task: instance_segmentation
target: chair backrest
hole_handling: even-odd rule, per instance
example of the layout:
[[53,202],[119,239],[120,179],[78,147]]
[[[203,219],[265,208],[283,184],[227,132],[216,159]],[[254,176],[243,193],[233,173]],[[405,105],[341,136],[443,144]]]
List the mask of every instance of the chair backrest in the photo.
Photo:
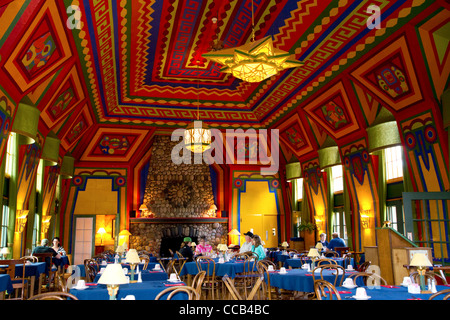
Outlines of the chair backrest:
[[49,272],[51,272],[52,266],[52,261],[53,253],[34,253],[33,256],[37,257],[40,263],[41,262],[46,262],[47,266],[48,273]]
[[328,251],[324,253],[324,256],[329,258],[332,257],[339,257],[339,254],[335,251]]
[[48,292],[35,295],[29,298],[28,300],[68,300],[69,298],[72,300],[78,300],[78,298],[72,294],[71,294],[67,292],[61,292],[56,291],[52,292]]
[[316,260],[315,265],[315,266],[332,265],[337,265],[337,262],[335,260],[331,259],[326,259],[326,258],[324,259],[320,259]]
[[144,267],[143,265],[142,270],[146,270],[148,266],[148,264],[150,261],[150,259],[148,255],[140,255],[139,257],[141,261],[144,261]]
[[168,293],[169,293],[167,300],[171,300],[174,295],[181,292],[184,292],[188,294],[188,300],[199,300],[200,296],[200,295],[193,287],[187,286],[182,286],[178,287],[170,287],[165,289],[158,294],[155,298],[155,300],[160,300],[161,297]]
[[376,273],[360,272],[358,272],[354,277],[354,283],[357,284],[358,279],[361,278],[363,279],[363,284],[366,286],[370,286],[387,285],[387,282],[383,277]]
[[198,271],[206,270],[206,278],[215,278],[215,262],[212,258],[203,256],[200,256],[195,259],[197,265]]
[[365,272],[370,265],[371,265],[371,261],[366,261],[360,265],[357,270],[360,272]]
[[338,256],[342,256],[341,257],[349,251],[349,247],[335,247],[334,250],[335,251],[340,255]]
[[192,287],[197,290],[198,293],[201,294],[202,285],[206,275],[206,271],[202,270],[196,274],[192,282]]
[[320,268],[320,276],[321,280],[324,280],[323,275],[324,271],[334,271],[334,276],[335,274],[333,285],[336,286],[341,286],[345,277],[345,268],[339,265],[332,264],[328,264],[320,267],[316,267],[312,272],[313,280],[316,280],[315,273],[316,275],[316,270]]
[[[429,279],[430,280],[436,280],[436,278],[440,279],[441,280],[443,284],[447,285],[447,281],[446,278],[432,271],[426,271],[424,275],[425,279],[425,283],[427,283]],[[417,271],[410,273],[410,276],[412,283],[419,283],[419,275]]]
[[433,300],[437,297],[441,295],[446,295],[443,298],[443,300],[448,300],[450,297],[450,289],[446,289],[439,291],[435,293],[429,297],[429,300]]
[[319,279],[321,280],[315,280],[314,283],[314,291],[317,299],[319,300],[323,300],[328,297],[329,300],[334,300],[332,296],[335,296],[337,300],[341,300],[340,294],[338,292],[335,286],[329,282],[325,280]]
[[39,262],[39,261],[38,257],[34,256],[24,256],[19,259],[25,259],[23,260],[29,261],[33,263],[35,262]]
[[17,277],[18,278],[22,279],[22,283],[24,281],[25,275],[25,266],[26,260],[24,259],[10,259],[8,260],[1,260],[0,264],[9,266],[6,269],[6,274],[10,275],[11,280],[14,280],[16,277],[16,265],[18,264],[22,264],[24,265],[22,269],[22,275]]

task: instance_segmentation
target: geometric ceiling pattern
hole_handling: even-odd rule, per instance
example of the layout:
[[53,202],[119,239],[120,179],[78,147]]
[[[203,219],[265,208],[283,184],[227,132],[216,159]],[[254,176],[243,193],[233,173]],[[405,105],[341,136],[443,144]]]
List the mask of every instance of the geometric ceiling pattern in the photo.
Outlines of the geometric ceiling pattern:
[[[278,128],[284,154],[292,154],[299,158],[314,151],[323,144],[328,136],[337,141],[358,135],[371,123],[383,107],[394,114],[404,112],[432,96],[437,100],[447,87],[450,72],[449,45],[450,16],[448,3],[443,0],[302,0],[113,0],[109,1],[79,0],[50,1],[0,0],[0,77],[10,78],[13,88],[3,88],[20,96],[27,95],[41,110],[42,125],[39,130],[45,134],[51,129],[60,138],[62,147],[83,161],[128,161],[155,130],[171,130],[184,127],[199,116],[211,127],[221,129],[244,128]],[[305,65],[285,70],[259,83],[247,83],[220,71],[221,66],[202,57],[214,47],[227,48],[242,46],[252,40],[252,8],[256,40],[272,35],[274,47],[288,52]],[[379,8],[379,26],[375,28],[368,23],[377,15],[368,9],[371,4]],[[429,87],[424,87],[421,78],[425,73]],[[422,63],[415,62],[420,54]]]

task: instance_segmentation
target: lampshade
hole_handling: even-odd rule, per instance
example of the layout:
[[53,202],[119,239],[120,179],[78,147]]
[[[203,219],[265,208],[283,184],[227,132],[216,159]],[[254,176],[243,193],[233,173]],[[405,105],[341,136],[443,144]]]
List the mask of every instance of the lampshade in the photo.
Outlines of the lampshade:
[[337,165],[341,164],[341,158],[339,152],[339,147],[337,146],[330,146],[328,147],[319,149],[318,151],[319,161],[320,168],[323,169]]
[[285,240],[282,244],[283,247],[288,247],[289,245]]
[[318,242],[315,247],[316,249],[321,250],[323,249],[323,246],[321,242]]
[[433,265],[425,255],[426,254],[420,253],[415,253],[410,263],[410,266],[423,267],[432,267]]
[[195,153],[202,153],[206,150],[210,148],[211,144],[211,132],[209,128],[206,124],[201,121],[197,120],[189,124],[184,132],[184,146],[192,152]]
[[310,249],[307,256],[310,257],[318,257],[320,256],[317,248],[310,248]]
[[64,157],[63,158],[60,170],[60,177],[63,179],[69,179],[73,177],[74,173],[74,167],[75,159],[70,153],[66,153]]
[[367,128],[368,140],[369,147],[368,148],[368,152],[371,153],[382,149],[401,145],[401,140],[397,123],[394,119],[394,121],[390,121],[381,123]]
[[98,281],[99,284],[112,285],[116,285],[125,284],[129,283],[120,264],[108,264],[105,269],[101,274],[101,276]]
[[131,249],[127,252],[126,257],[126,263],[132,264],[136,264],[140,263],[140,259],[138,254],[136,250],[137,249]]
[[240,233],[237,229],[233,229],[227,234],[230,235],[238,235],[239,237]]
[[120,231],[119,236],[128,236],[132,235],[127,229],[123,229],[125,230]]
[[102,227],[98,229],[97,233],[100,234],[105,234],[106,232],[106,230]]
[[297,179],[302,177],[301,165],[300,162],[294,162],[286,164],[286,180]]
[[116,251],[118,253],[123,253],[125,251],[122,245],[118,245],[120,246],[117,246]]
[[273,46],[272,36],[270,35],[256,41],[249,42],[239,47],[220,50],[206,53],[202,56],[220,64],[223,66],[220,71],[226,73],[230,73],[237,78],[249,82],[260,82],[272,76],[285,69],[302,66],[304,64],[296,59],[289,53],[278,49]]
[[191,242],[191,247],[195,247],[196,245],[196,243],[195,242]]
[[5,247],[1,249],[0,253],[6,255],[10,253],[10,251],[8,247]]
[[47,136],[45,140],[43,149],[41,157],[44,161],[44,165],[49,166],[53,166],[58,164],[59,156],[59,152],[60,142],[61,142],[57,136],[51,131],[50,131]]
[[144,204],[141,204],[140,208],[139,206],[139,211],[146,210],[148,211],[148,207],[143,203]]
[[28,97],[25,97],[18,105],[16,113],[11,131],[19,134],[19,144],[32,144],[35,142],[40,116],[40,112],[38,108],[36,108]]

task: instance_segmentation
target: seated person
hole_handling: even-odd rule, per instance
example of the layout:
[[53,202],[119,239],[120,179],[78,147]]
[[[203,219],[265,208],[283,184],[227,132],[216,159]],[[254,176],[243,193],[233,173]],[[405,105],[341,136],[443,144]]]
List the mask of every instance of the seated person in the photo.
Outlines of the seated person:
[[212,252],[212,246],[207,243],[206,238],[205,236],[201,236],[199,242],[199,243],[196,247],[195,254],[198,255],[203,255],[203,254]]
[[61,246],[59,237],[54,237],[52,243],[53,241],[53,246],[52,248],[58,253],[62,256],[65,256],[66,254],[66,253],[65,249]]
[[328,241],[326,241],[327,234],[325,233],[321,233],[320,236],[320,240],[316,243],[321,243],[323,247],[323,251],[325,251],[328,246]]
[[[41,246],[36,246],[32,252],[32,256],[33,255],[37,253],[52,253],[52,256],[58,259],[61,259],[61,255],[58,253],[52,248],[48,246],[49,244],[49,240],[47,239],[42,239],[41,244]],[[46,257],[45,261],[48,269],[49,268],[50,268],[52,264],[52,263],[51,259]]]
[[253,243],[251,251],[257,253],[258,255],[258,260],[263,260],[266,256],[264,248],[262,245],[262,243],[261,238],[257,235],[253,235],[252,243]]
[[335,251],[335,248],[338,247],[346,247],[346,245],[343,239],[339,238],[339,237],[338,233],[333,233],[332,236],[332,238],[328,244],[327,249],[327,251]]
[[185,237],[181,246],[180,252],[183,257],[187,258],[187,262],[193,261],[193,258],[194,254],[192,250],[191,245],[192,239],[189,237]]
[[252,250],[253,242],[252,243],[253,233],[249,231],[245,233],[244,232],[245,240],[245,241],[241,246],[239,250],[239,253],[242,253],[247,252]]

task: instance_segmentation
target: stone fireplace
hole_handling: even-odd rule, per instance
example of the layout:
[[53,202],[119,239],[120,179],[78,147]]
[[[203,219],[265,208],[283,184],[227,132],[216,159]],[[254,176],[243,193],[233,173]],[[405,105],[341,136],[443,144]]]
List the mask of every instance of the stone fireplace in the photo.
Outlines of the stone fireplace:
[[174,252],[180,249],[181,241],[185,236],[189,236],[197,243],[199,236],[205,236],[211,245],[216,245],[221,242],[226,243],[227,239],[227,219],[216,218],[216,213],[209,166],[204,163],[196,165],[192,159],[191,164],[175,164],[171,159],[172,149],[180,142],[172,142],[170,136],[155,136],[153,144],[143,203],[149,209],[139,217],[130,219],[130,247],[138,250],[145,250],[151,252],[155,255],[168,256],[167,243],[171,243],[171,248]]

